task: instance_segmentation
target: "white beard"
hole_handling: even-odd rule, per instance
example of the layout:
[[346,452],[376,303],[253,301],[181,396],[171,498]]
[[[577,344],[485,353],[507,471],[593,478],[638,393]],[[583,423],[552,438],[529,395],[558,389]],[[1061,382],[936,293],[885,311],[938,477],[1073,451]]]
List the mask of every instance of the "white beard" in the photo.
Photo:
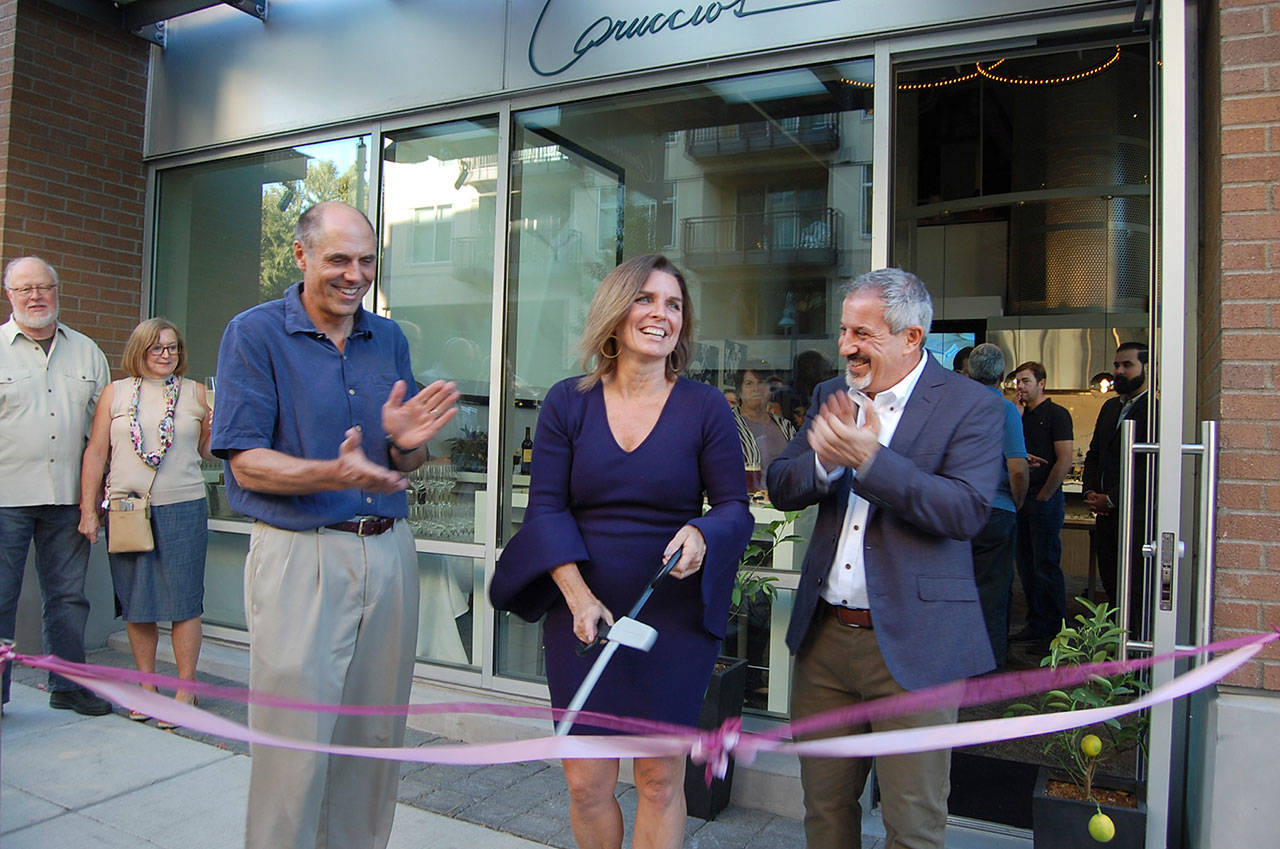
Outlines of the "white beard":
[[30,316],[25,309],[21,309],[15,306],[12,310],[13,316],[17,323],[24,327],[36,330],[40,330],[48,327],[56,322],[58,318],[58,310],[54,309],[45,316],[37,318]]
[[859,392],[864,392],[866,388],[869,384],[871,379],[871,374],[869,373],[860,378],[855,378],[847,369],[844,376],[846,384],[849,388]]

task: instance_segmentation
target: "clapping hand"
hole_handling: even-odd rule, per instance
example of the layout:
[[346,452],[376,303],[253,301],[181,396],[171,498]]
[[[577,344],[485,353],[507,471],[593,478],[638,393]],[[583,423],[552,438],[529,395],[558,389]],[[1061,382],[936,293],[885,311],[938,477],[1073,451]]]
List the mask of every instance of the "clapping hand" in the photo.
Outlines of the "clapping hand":
[[407,385],[405,381],[399,380],[392,388],[382,410],[382,422],[384,431],[400,449],[406,452],[412,451],[424,445],[440,431],[457,413],[456,401],[459,397],[454,383],[437,380],[406,401]]
[[857,425],[858,406],[846,392],[836,391],[828,397],[810,425],[808,436],[809,444],[828,473],[842,467],[857,469],[873,457],[880,448],[878,440],[880,424],[872,403],[864,403],[865,419],[861,426]]
[[371,462],[361,448],[362,432],[356,428],[351,428],[346,431],[344,440],[340,446],[337,461],[337,478],[343,484],[342,488],[358,489],[386,494],[406,489],[408,484],[405,476],[397,471]]

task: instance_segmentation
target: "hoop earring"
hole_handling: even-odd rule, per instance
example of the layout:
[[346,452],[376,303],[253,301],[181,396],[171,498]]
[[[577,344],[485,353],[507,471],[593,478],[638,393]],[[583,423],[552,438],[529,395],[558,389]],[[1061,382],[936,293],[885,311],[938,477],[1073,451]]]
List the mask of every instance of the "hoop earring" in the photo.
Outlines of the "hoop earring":
[[681,371],[683,364],[677,354],[677,350],[673,350],[668,356],[667,361],[668,366],[672,372],[677,374]]
[[[617,358],[620,353],[616,337],[611,335],[604,340],[600,346],[600,354],[603,358],[612,360]],[[611,339],[614,343],[614,352],[612,355],[608,354],[606,348],[607,344]]]

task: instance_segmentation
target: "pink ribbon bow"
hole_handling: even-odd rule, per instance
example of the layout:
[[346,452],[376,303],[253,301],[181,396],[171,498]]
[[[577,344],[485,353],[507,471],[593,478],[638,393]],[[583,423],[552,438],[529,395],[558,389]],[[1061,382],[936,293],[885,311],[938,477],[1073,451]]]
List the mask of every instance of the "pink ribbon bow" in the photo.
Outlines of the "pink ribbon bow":
[[742,723],[739,717],[727,719],[719,728],[700,734],[692,743],[690,758],[696,764],[705,764],[704,779],[708,788],[714,778],[722,779],[726,776],[730,759],[742,738]]

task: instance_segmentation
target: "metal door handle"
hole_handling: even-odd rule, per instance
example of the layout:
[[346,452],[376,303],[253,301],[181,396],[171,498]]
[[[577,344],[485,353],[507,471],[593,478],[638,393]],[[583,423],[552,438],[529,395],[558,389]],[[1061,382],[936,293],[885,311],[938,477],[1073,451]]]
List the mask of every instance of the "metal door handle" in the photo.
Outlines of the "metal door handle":
[[[1218,421],[1203,421],[1201,425],[1201,443],[1181,445],[1181,454],[1201,457],[1199,493],[1200,502],[1198,559],[1201,579],[1197,588],[1195,640],[1198,645],[1209,644],[1212,636],[1212,579],[1215,556],[1217,479],[1218,475]],[[1130,648],[1152,651],[1151,641],[1129,641],[1129,594],[1132,590],[1130,574],[1132,558],[1129,542],[1133,533],[1133,458],[1138,453],[1157,453],[1158,445],[1134,442],[1136,423],[1124,420],[1121,424],[1121,460],[1119,491],[1119,539],[1117,557],[1117,618],[1121,633],[1119,657],[1126,660]],[[1140,549],[1145,561],[1159,559],[1158,588],[1153,587],[1151,599],[1164,610],[1172,610],[1172,597],[1177,562],[1185,557],[1185,542],[1166,532],[1160,541],[1146,541]]]

